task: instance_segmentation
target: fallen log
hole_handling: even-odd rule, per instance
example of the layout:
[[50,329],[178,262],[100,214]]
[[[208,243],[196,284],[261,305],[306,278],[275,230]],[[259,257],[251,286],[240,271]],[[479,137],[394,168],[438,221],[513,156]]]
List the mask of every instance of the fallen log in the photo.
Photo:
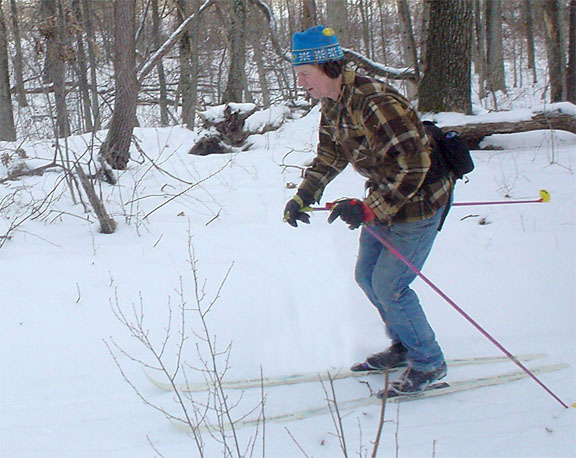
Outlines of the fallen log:
[[576,116],[569,114],[558,112],[543,112],[535,114],[531,119],[513,122],[490,122],[468,123],[464,125],[454,125],[450,126],[442,125],[443,130],[453,130],[461,133],[467,143],[469,148],[473,150],[480,149],[480,143],[484,137],[494,134],[504,134],[515,133],[546,129],[567,131],[576,134]]

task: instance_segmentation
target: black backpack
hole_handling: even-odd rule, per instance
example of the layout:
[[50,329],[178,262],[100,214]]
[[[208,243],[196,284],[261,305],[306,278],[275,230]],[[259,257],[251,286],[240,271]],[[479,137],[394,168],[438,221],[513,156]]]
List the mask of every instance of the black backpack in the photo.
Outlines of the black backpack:
[[462,179],[466,174],[471,172],[474,168],[474,164],[471,156],[470,151],[460,133],[453,131],[445,132],[431,121],[423,121],[426,132],[432,140],[431,166],[426,177],[426,182],[431,183],[438,180],[442,177],[449,176],[450,172],[458,179]]

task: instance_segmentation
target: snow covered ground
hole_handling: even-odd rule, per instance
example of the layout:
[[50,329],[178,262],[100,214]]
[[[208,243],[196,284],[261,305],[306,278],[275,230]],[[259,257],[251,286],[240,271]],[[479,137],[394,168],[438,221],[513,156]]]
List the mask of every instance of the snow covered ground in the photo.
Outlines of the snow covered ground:
[[[185,302],[187,338],[182,354],[192,381],[204,380],[197,368],[210,358],[197,308],[191,259],[195,267],[204,309],[214,302],[204,321],[219,352],[230,346],[229,353],[217,359],[220,368],[228,367],[225,378],[269,376],[344,367],[388,346],[381,322],[352,279],[359,233],[338,222],[328,226],[325,214],[313,214],[311,225],[293,228],[282,222],[282,210],[294,191],[286,185],[299,182],[300,167],[312,158],[319,112],[286,123],[281,130],[252,138],[252,150],[234,155],[195,157],[187,154],[198,135],[181,128],[135,130],[146,159],[134,148],[129,169],[119,174],[119,186],[101,185],[105,203],[120,227],[114,235],[100,235],[95,218],[74,202],[59,170],[0,184],[0,235],[31,212],[30,202],[36,202],[37,218],[24,220],[0,249],[0,457],[179,457],[199,455],[194,437],[179,430],[139,398],[120,373],[108,347],[142,398],[181,416],[174,394],[153,387],[136,359],[153,364],[153,357],[117,318],[119,313],[144,330],[157,350],[169,335],[163,359],[172,368],[177,362],[181,304]],[[550,203],[453,208],[423,272],[513,353],[547,352],[548,358],[528,363],[529,367],[566,361],[570,368],[540,377],[568,405],[576,402],[574,361],[576,353],[576,195],[575,191],[576,135],[541,131],[486,139],[501,150],[473,151],[477,169],[456,188],[455,202],[537,198],[540,188],[551,192]],[[388,407],[378,456],[427,457],[576,457],[576,408],[565,409],[530,379],[504,385]],[[239,447],[242,453],[272,457],[343,456],[330,414],[296,422],[266,424],[265,428],[238,431]],[[499,354],[498,350],[419,279],[415,285],[447,358]],[[326,405],[324,388],[318,383],[266,389],[265,415]],[[349,456],[369,456],[378,423],[379,407],[374,405],[345,412],[343,423]],[[324,199],[363,195],[363,182],[350,168],[328,187]],[[446,381],[515,370],[512,362],[487,366],[468,366],[452,369]],[[29,159],[13,159],[33,167],[52,161],[53,141],[23,144]],[[369,395],[369,386],[354,379],[334,382],[338,402]],[[228,402],[238,402],[234,418],[256,406],[262,396],[259,389],[229,393]],[[203,432],[205,457],[226,456],[218,440]],[[91,139],[75,136],[68,141],[70,150],[81,155]],[[380,389],[383,377],[370,377],[370,389]],[[438,121],[454,122],[454,114]]]

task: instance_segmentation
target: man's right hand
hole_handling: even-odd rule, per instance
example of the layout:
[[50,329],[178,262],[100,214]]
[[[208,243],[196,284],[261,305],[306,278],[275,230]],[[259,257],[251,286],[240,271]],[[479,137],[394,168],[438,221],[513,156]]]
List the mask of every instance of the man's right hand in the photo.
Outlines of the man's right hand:
[[284,212],[284,221],[294,227],[297,227],[297,220],[308,225],[310,222],[310,215],[302,210],[313,202],[313,198],[305,191],[300,190],[291,200],[287,202]]

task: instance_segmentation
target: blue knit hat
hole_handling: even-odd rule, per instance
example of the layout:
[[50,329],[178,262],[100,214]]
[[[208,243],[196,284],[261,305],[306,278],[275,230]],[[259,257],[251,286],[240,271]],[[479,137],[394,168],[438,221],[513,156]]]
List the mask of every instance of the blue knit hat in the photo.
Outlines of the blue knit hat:
[[292,46],[292,65],[298,65],[320,63],[336,60],[344,59],[344,55],[334,31],[330,28],[326,28],[322,25],[318,25],[303,32],[298,32],[293,35]]

